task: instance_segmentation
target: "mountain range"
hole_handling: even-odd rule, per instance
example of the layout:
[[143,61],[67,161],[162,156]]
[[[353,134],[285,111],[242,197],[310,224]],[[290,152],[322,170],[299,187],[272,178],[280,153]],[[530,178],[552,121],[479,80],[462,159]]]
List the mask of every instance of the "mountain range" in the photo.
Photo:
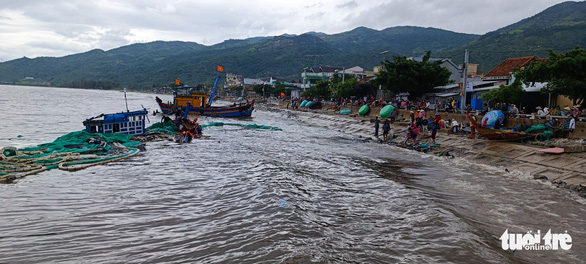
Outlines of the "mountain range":
[[227,71],[251,78],[276,77],[288,80],[298,80],[304,67],[334,66],[349,67],[358,65],[368,70],[395,55],[410,57],[422,56],[428,49],[435,58],[449,58],[458,64],[463,62],[465,48],[471,52],[469,62],[479,64],[479,70],[486,72],[507,58],[529,56],[547,57],[548,48],[558,52],[566,52],[577,46],[586,47],[586,2],[565,2],[553,6],[536,15],[483,35],[465,34],[440,29],[409,26],[392,27],[382,30],[359,27],[347,32],[331,35],[315,32],[298,35],[285,35],[270,37],[258,37],[239,40],[230,39],[215,45],[207,46],[192,42],[170,41],[159,41],[129,45],[106,51],[97,49],[82,53],[59,57],[22,58],[0,63],[0,83],[35,84],[72,87],[112,89],[126,87],[133,89],[142,89],[173,83],[176,78],[187,84],[211,83],[216,76],[215,65],[222,65]]

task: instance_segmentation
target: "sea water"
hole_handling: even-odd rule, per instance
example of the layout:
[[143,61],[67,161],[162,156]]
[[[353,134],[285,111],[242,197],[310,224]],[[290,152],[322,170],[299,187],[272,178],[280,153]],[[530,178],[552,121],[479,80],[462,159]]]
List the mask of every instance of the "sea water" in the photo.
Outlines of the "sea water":
[[[472,164],[463,159],[445,159],[368,141],[286,113],[260,110],[255,110],[251,119],[228,120],[232,122],[277,126],[283,130],[251,130],[230,126],[205,128],[204,133],[208,138],[181,145],[168,141],[146,143],[146,151],[129,159],[74,172],[51,170],[0,186],[0,263],[534,263],[582,263],[586,257],[586,210],[583,200],[574,193],[537,181],[522,173],[508,173],[501,168]],[[10,146],[23,147],[49,142],[66,133],[83,129],[82,121],[99,114],[126,111],[124,93],[111,91],[14,86],[0,86],[0,147]],[[500,238],[505,231],[520,234],[540,230],[543,235],[550,229],[557,234],[566,232],[573,238],[570,250],[503,250]],[[158,108],[153,94],[127,93],[128,105],[130,111],[146,107],[151,112]],[[198,122],[205,124],[224,119],[201,117]],[[160,121],[161,116],[149,116],[150,123]],[[170,95],[157,95],[165,101],[172,99]]]

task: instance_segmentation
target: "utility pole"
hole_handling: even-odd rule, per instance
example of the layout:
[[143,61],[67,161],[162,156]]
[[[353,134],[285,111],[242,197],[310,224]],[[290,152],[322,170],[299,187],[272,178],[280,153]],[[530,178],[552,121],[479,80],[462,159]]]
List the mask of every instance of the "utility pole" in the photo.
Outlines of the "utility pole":
[[469,54],[469,50],[467,48],[465,51],[464,65],[464,69],[463,74],[464,74],[463,79],[463,86],[462,99],[460,103],[461,109],[464,110],[465,110],[466,106],[466,99],[467,79],[467,75]]

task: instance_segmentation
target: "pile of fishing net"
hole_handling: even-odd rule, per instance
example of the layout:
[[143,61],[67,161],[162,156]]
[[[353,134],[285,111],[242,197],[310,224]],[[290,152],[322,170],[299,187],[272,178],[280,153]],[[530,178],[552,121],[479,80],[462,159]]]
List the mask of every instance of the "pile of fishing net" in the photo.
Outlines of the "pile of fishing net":
[[92,166],[120,160],[135,155],[139,152],[138,147],[141,143],[132,140],[135,136],[115,133],[111,134],[90,133],[84,130],[77,132],[72,132],[58,138],[54,142],[41,144],[34,147],[29,147],[23,148],[7,147],[0,149],[0,182],[6,182],[29,175],[35,174],[46,170],[58,168],[64,170],[73,171],[83,169]]
[[541,132],[545,130],[546,128],[544,124],[537,124],[539,125],[535,125],[530,128],[525,130],[526,133],[537,132]]
[[175,124],[172,120],[168,120],[170,121],[162,122],[158,122],[146,128],[147,133],[148,132],[162,134],[175,134],[179,133]]

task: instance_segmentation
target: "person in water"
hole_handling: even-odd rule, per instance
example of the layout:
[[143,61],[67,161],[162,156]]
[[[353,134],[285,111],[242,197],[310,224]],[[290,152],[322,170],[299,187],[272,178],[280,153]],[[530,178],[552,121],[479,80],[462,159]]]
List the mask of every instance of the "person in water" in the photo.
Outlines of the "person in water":
[[385,119],[383,126],[383,141],[386,141],[387,140],[390,129],[390,123],[388,119]]

